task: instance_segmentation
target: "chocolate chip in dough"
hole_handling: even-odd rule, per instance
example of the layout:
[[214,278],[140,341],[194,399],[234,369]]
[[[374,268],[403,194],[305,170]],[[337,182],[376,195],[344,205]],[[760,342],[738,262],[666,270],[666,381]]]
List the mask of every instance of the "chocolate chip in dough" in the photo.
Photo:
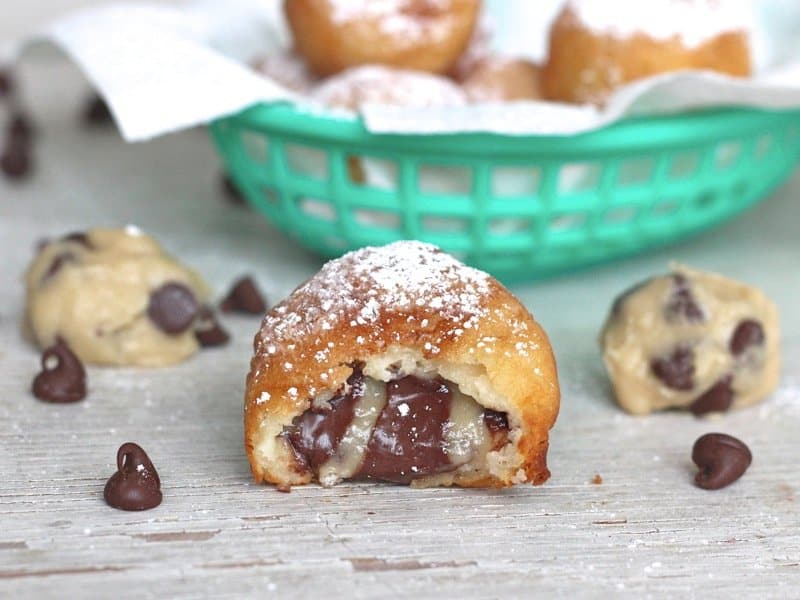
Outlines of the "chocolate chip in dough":
[[67,252],[56,255],[47,271],[42,278],[41,281],[43,283],[56,275],[63,267],[66,263],[75,261],[75,256]]
[[247,276],[236,281],[233,285],[229,293],[223,300],[220,305],[220,309],[224,312],[235,312],[262,316],[266,311],[266,303],[252,278]]
[[21,180],[28,176],[32,171],[33,164],[29,144],[16,138],[11,137],[6,140],[6,145],[0,158],[0,169],[8,179],[15,180]]
[[198,311],[195,327],[195,336],[199,344],[203,347],[212,347],[224,345],[229,341],[230,337],[226,330],[220,325],[213,312],[209,307],[205,306]]
[[73,232],[62,237],[60,241],[69,241],[77,243],[84,246],[88,249],[93,249],[94,247],[92,243],[91,243],[87,234],[83,232]]
[[651,282],[653,278],[648,278],[632,286],[621,293],[614,299],[611,310],[612,316],[618,316],[629,297]]
[[108,505],[114,508],[129,511],[147,510],[158,506],[162,501],[162,495],[159,476],[150,459],[142,448],[135,443],[129,442],[120,446],[117,455],[117,471],[108,480],[104,489],[104,498]]
[[694,361],[694,354],[691,349],[683,346],[679,346],[669,355],[653,359],[650,364],[650,369],[653,375],[659,379],[666,387],[681,391],[688,391],[694,388],[693,378],[695,370]]
[[59,336],[55,344],[45,349],[41,358],[42,371],[35,378],[32,385],[32,391],[35,397],[43,401],[53,403],[69,403],[82,400],[87,395],[85,369],[78,358]]
[[84,123],[90,126],[103,126],[113,123],[113,116],[106,102],[98,95],[93,95],[88,101],[84,110],[83,117]]
[[714,412],[724,412],[729,409],[733,401],[734,395],[731,383],[733,378],[729,375],[722,378],[704,393],[700,396],[689,406],[689,410],[696,416],[700,416]]
[[741,477],[750,465],[752,461],[752,455],[748,447],[742,442],[736,438],[723,433],[710,433],[702,436],[695,442],[692,452],[692,459],[699,469],[694,481],[698,487],[709,490],[714,490],[722,488],[732,483]]
[[192,291],[184,285],[176,282],[171,282],[163,285],[151,293],[150,299],[147,309],[147,313],[151,321],[162,331],[170,335],[180,334],[188,329],[192,324],[199,310],[199,306]]
[[221,181],[220,185],[224,193],[226,199],[232,204],[242,206],[246,204],[244,197],[231,179],[229,175],[223,174],[220,181]]
[[674,321],[681,320],[690,323],[699,323],[705,321],[705,315],[703,311],[692,294],[689,282],[684,275],[677,274],[673,276],[673,289],[672,294],[665,308],[665,314],[668,321]]
[[758,321],[752,320],[743,320],[738,325],[734,331],[729,343],[730,352],[735,356],[740,356],[753,346],[760,346],[764,344],[765,338],[763,327]]

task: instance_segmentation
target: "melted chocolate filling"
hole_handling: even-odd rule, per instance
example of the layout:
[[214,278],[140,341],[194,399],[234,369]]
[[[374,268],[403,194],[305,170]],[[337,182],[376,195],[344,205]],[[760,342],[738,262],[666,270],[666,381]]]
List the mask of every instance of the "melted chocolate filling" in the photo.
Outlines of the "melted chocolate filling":
[[364,391],[364,378],[360,371],[354,371],[348,380],[346,388],[338,393],[322,407],[313,407],[295,419],[292,427],[287,430],[286,434],[295,452],[296,457],[300,459],[302,468],[316,471],[333,456],[354,417],[356,404]]
[[[357,479],[374,479],[398,483],[408,483],[419,477],[452,471],[458,467],[448,456],[446,433],[449,424],[454,395],[448,382],[440,378],[425,379],[414,376],[407,376],[386,384],[386,403],[379,415],[370,435],[361,465],[353,477]],[[318,473],[320,467],[334,455],[355,416],[355,409],[364,392],[364,376],[357,368],[348,380],[347,386],[322,407],[312,407],[296,419],[285,434],[295,453],[300,468]],[[483,420],[493,440],[492,448],[496,449],[501,438],[505,442],[509,428],[507,414],[487,409],[483,412]]]

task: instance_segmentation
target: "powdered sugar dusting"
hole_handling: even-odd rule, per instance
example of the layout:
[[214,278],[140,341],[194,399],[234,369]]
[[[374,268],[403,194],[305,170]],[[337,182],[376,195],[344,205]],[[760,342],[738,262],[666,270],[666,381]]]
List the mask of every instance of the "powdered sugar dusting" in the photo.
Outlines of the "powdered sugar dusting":
[[593,30],[617,37],[624,38],[640,33],[659,40],[666,40],[678,36],[687,47],[695,47],[716,36],[726,32],[749,31],[754,18],[751,4],[742,0],[652,0],[633,2],[629,0],[570,0],[570,6],[574,15],[585,25]]
[[[286,346],[292,341],[310,336],[321,340],[325,330],[344,322],[353,327],[367,328],[380,336],[380,324],[387,315],[400,314],[425,308],[452,324],[452,331],[463,331],[478,326],[481,318],[489,314],[483,299],[489,293],[491,278],[485,273],[466,266],[434,246],[414,241],[404,241],[377,248],[368,247],[348,254],[325,265],[320,272],[267,315],[260,336],[260,346],[268,352],[274,346]],[[311,355],[317,363],[324,363],[334,343],[329,342]],[[434,354],[440,350],[429,342],[425,349]],[[419,327],[425,329],[428,319],[423,318]],[[359,334],[357,344],[365,343],[365,338]]]
[[413,43],[421,39],[429,39],[434,42],[446,35],[447,23],[442,20],[452,8],[453,0],[332,0],[331,5],[331,16],[333,21],[340,25],[368,21],[376,25],[381,33],[392,37],[399,43]]
[[341,74],[328,79],[314,90],[312,97],[321,102],[330,106],[355,110],[366,104],[377,104],[423,108],[441,106],[462,106],[468,102],[462,89],[448,79],[426,73],[396,69],[373,65],[369,65],[348,70]]

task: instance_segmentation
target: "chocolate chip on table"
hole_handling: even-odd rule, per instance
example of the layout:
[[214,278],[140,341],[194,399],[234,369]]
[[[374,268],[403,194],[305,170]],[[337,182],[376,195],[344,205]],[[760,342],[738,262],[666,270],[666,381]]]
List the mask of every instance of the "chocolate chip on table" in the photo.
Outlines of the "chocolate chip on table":
[[673,289],[672,294],[666,305],[665,310],[666,317],[668,321],[683,320],[690,323],[697,323],[705,321],[705,315],[703,311],[692,294],[690,285],[686,277],[680,274],[675,274],[673,277]]
[[232,204],[239,205],[245,205],[245,199],[228,174],[223,174],[221,177],[221,187],[227,200]]
[[715,384],[699,397],[689,406],[689,410],[696,416],[700,416],[714,412],[724,412],[729,409],[733,401],[734,395],[733,390],[731,385],[732,377],[728,375],[719,380]]
[[69,403],[81,400],[87,395],[86,382],[86,374],[82,363],[60,336],[55,344],[45,349],[41,358],[42,371],[35,378],[32,385],[32,391],[35,397],[45,402],[58,403]]
[[95,95],[88,100],[83,116],[83,120],[87,125],[96,126],[100,126],[109,124],[113,122],[113,116],[107,104],[101,96]]
[[693,378],[695,370],[694,361],[694,354],[692,350],[684,346],[678,346],[671,354],[653,359],[650,364],[651,373],[663,383],[666,387],[681,391],[688,391],[694,388]]
[[21,112],[17,112],[13,114],[8,123],[6,133],[8,139],[14,139],[20,141],[30,142],[35,134],[35,128],[28,116]]
[[111,507],[128,511],[148,510],[157,506],[162,502],[162,495],[159,476],[150,459],[142,448],[134,443],[128,442],[119,447],[117,454],[117,471],[108,480],[104,489],[104,499]]
[[212,347],[224,345],[229,341],[230,337],[226,330],[220,325],[213,312],[209,307],[205,306],[198,311],[195,327],[195,336],[199,344],[203,347]]
[[150,299],[147,309],[148,317],[160,330],[170,335],[180,334],[188,329],[194,321],[199,309],[199,305],[192,291],[184,285],[176,282],[169,282],[151,292]]
[[5,69],[0,69],[0,98],[5,98],[10,97],[14,90],[14,83],[13,78],[9,70]]
[[247,276],[236,281],[228,294],[223,300],[220,305],[220,309],[224,312],[235,312],[256,315],[263,315],[266,311],[266,303],[252,278]]
[[751,347],[756,346],[760,346],[764,344],[765,338],[763,327],[758,321],[752,320],[743,320],[737,326],[730,340],[729,345],[730,352],[735,356],[740,356]]
[[7,178],[13,180],[19,180],[24,178],[31,173],[33,163],[30,148],[28,143],[17,138],[10,137],[6,141],[6,145],[0,158],[0,168]]
[[699,469],[694,481],[698,487],[709,490],[716,490],[731,484],[742,476],[752,462],[752,455],[748,447],[738,439],[729,435],[720,433],[710,433],[702,436],[695,442],[692,452],[692,459]]

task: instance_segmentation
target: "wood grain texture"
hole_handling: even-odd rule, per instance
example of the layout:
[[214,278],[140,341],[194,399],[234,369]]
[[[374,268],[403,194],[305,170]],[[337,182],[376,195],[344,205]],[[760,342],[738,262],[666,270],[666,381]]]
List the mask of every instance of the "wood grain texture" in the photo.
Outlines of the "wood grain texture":
[[[331,490],[305,486],[285,495],[252,483],[242,445],[242,395],[257,319],[222,317],[233,335],[231,346],[206,352],[178,367],[157,370],[89,368],[90,396],[73,406],[46,405],[33,399],[28,390],[39,356],[18,334],[23,296],[21,275],[37,239],[93,225],[135,222],[161,239],[169,250],[199,269],[221,294],[238,274],[253,273],[274,302],[318,269],[319,263],[247,211],[226,205],[217,190],[217,161],[203,132],[193,131],[141,145],[124,145],[114,132],[84,131],[75,120],[84,85],[72,71],[34,62],[25,73],[43,140],[37,147],[39,173],[29,185],[0,184],[0,597],[333,597],[605,597],[611,594],[630,596],[796,598],[800,575],[799,481],[800,427],[800,280],[797,269],[800,177],[755,211],[713,233],[681,245],[604,268],[514,289],[549,331],[557,353],[563,389],[563,409],[552,436],[550,462],[553,477],[545,486],[504,491],[416,490],[384,485],[342,485]],[[765,289],[780,305],[784,324],[784,377],[780,391],[768,403],[708,422],[674,412],[640,419],[624,415],[612,404],[594,340],[613,296],[633,282],[660,270],[673,258],[749,281]],[[164,504],[144,513],[124,513],[105,506],[101,493],[121,442],[138,441],[149,453],[163,480]],[[721,492],[706,492],[692,486],[691,444],[700,434],[714,430],[732,433],[749,443],[755,462],[742,480]]]

